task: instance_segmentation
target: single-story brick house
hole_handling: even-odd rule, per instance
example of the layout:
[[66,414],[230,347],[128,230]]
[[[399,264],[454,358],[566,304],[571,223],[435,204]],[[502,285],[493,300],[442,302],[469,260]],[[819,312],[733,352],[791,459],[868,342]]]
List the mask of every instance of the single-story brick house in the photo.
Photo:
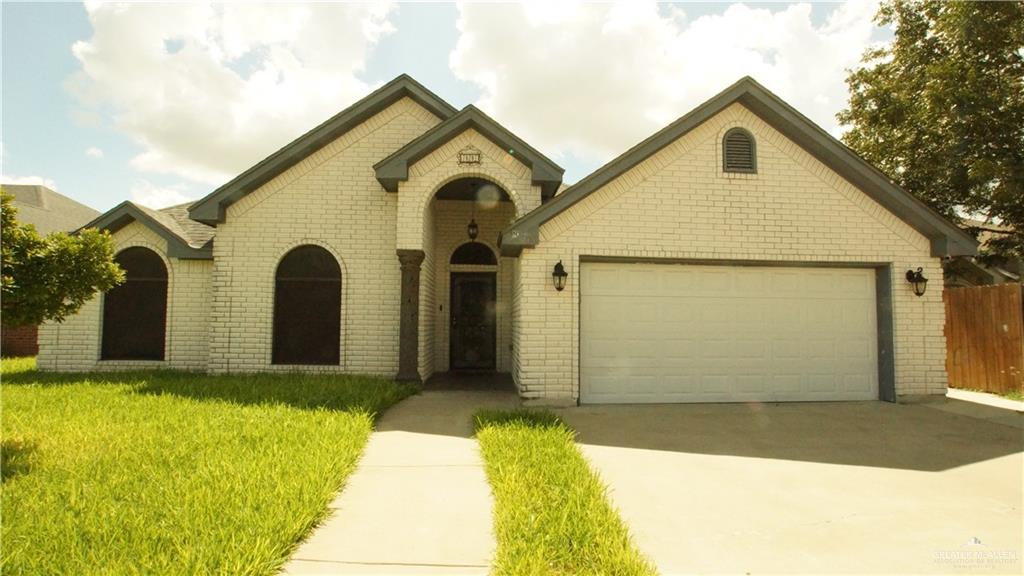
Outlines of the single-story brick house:
[[220,372],[308,370],[376,374],[417,381],[451,369],[509,372],[523,398],[548,403],[680,402],[892,399],[945,392],[942,281],[934,281],[918,296],[907,271],[941,280],[941,258],[976,252],[973,238],[921,203],[751,78],[741,80],[572,186],[562,185],[562,168],[475,107],[454,108],[407,76],[398,77],[192,205],[153,211],[124,202],[90,224],[112,231],[129,280],[60,325],[45,326],[39,365],[50,370],[162,367]]

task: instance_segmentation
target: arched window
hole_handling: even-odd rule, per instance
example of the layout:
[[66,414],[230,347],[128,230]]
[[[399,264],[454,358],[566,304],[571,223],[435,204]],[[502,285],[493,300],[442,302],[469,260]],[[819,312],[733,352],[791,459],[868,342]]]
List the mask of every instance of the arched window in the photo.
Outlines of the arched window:
[[756,173],[756,143],[752,134],[743,128],[731,128],[725,135],[723,139],[723,172]]
[[276,273],[273,330],[272,363],[277,364],[299,364],[338,365],[340,356],[341,271],[336,259],[327,251],[319,246],[305,245],[293,249],[284,256],[278,265]]
[[168,276],[166,267],[161,257],[151,250],[143,247],[130,247],[117,254],[114,261],[125,271],[125,282],[107,292],[104,298],[101,357],[105,360],[164,360]]
[[496,258],[492,250],[484,244],[477,242],[468,242],[458,247],[451,256],[450,263],[455,264],[480,265],[496,265]]

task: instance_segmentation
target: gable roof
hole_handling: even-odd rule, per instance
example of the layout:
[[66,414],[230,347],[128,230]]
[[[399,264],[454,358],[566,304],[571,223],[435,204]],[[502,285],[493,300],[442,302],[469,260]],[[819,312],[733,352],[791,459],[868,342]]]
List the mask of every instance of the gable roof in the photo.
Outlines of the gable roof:
[[442,120],[455,115],[456,109],[407,75],[402,74],[325,122],[306,133],[192,205],[189,210],[190,219],[212,225],[223,222],[227,207],[307,157],[311,154],[391,105],[405,97],[409,97]]
[[932,256],[970,255],[976,252],[978,244],[971,236],[918,199],[895,184],[880,171],[750,77],[744,77],[728,88],[560,193],[551,200],[516,221],[501,234],[499,241],[503,255],[518,255],[524,247],[533,247],[538,243],[540,226],[651,156],[734,103],[738,102],[912,227],[930,239]]
[[546,200],[554,196],[562,180],[564,169],[536,150],[473,105],[468,105],[459,112],[426,132],[383,160],[374,165],[376,176],[381,185],[389,192],[398,192],[398,182],[408,180],[408,167],[469,129],[473,129],[532,169],[532,184],[541,186],[542,198]]
[[100,214],[99,211],[78,202],[42,185],[28,185],[0,184],[4,192],[11,194],[13,198],[12,205],[18,210],[17,221],[27,224],[32,224],[39,233],[44,235],[53,232],[70,232],[79,228],[82,224],[91,220]]
[[191,220],[188,216],[188,203],[157,210],[124,201],[81,228],[94,228],[115,232],[134,222],[139,222],[165,239],[168,244],[167,256],[185,259],[212,259],[212,244],[216,228]]

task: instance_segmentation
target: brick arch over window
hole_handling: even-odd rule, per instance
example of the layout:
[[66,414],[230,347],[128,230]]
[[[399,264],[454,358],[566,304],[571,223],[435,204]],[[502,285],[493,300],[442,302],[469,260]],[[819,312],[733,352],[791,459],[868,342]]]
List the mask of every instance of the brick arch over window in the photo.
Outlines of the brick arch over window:
[[341,285],[342,280],[341,269],[336,259],[324,248],[314,245],[302,245],[291,250],[280,260],[275,275],[272,362],[276,364],[339,365],[340,355]]
[[144,247],[130,247],[117,254],[115,260],[125,272],[125,282],[106,293],[104,301],[101,360],[164,360],[168,285],[168,272],[163,259],[152,250]]
[[488,265],[492,266],[497,264],[497,260],[493,251],[483,243],[472,241],[463,244],[454,251],[450,259],[450,264],[459,265]]

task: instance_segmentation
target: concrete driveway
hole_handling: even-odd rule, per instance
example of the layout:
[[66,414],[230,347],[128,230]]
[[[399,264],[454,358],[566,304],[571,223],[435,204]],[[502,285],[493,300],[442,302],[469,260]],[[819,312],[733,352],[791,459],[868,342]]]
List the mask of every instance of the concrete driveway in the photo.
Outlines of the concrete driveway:
[[[972,408],[868,403],[823,403],[617,406],[578,407],[559,410],[564,419],[577,430],[584,452],[611,489],[611,497],[631,529],[637,543],[665,574],[716,573],[1021,573],[1024,469],[1021,428],[966,415]],[[1021,417],[1013,412],[998,415],[1005,418]]]

